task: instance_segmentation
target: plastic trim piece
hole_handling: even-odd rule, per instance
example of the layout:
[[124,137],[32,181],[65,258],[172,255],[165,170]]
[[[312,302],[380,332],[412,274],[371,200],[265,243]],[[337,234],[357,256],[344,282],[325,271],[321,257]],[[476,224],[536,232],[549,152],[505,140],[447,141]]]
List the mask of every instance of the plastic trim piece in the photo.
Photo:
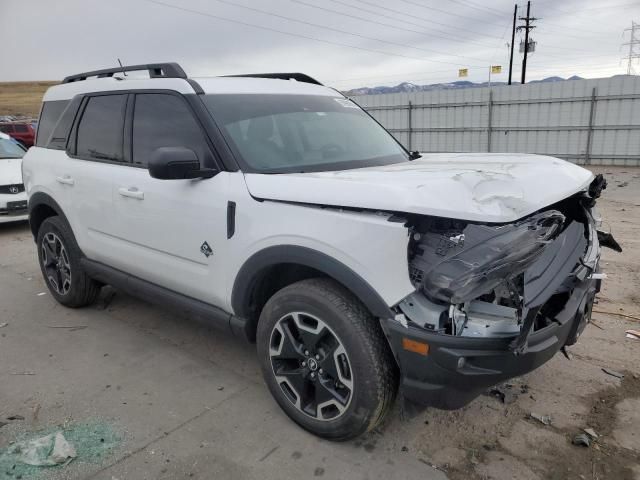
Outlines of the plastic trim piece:
[[36,225],[33,223],[37,220],[42,220],[39,218],[35,218],[33,214],[38,207],[44,205],[52,210],[68,224],[69,223],[62,209],[56,201],[52,197],[45,193],[41,192],[36,192],[29,198],[28,203],[29,221],[31,230],[35,241],[37,240],[38,228],[41,222],[41,221]]
[[305,74],[301,73],[258,73],[254,74],[228,75],[223,77],[240,77],[261,78],[274,79],[291,80],[295,80],[301,82],[319,85],[323,86],[323,84],[311,77]]
[[173,291],[92,260],[83,257],[81,261],[83,267],[89,276],[98,281],[109,284],[130,294],[156,304],[163,305],[185,311],[193,315],[196,321],[223,331],[229,331],[235,336],[250,341],[244,334],[247,321],[241,318],[235,317],[231,314],[215,306]]
[[183,69],[176,62],[168,62],[166,63],[158,63],[116,67],[81,73],[65,77],[62,82],[63,84],[85,80],[89,77],[95,77],[100,78],[111,77],[117,73],[124,72],[141,71],[148,70],[150,78],[179,78],[186,79],[187,76]]
[[233,287],[231,301],[234,313],[243,318],[250,318],[251,296],[261,273],[270,267],[283,264],[291,264],[305,266],[320,271],[348,288],[369,310],[375,317],[386,318],[393,318],[395,314],[370,284],[348,267],[328,255],[309,248],[292,245],[278,245],[266,248],[254,254],[244,263],[236,277]]

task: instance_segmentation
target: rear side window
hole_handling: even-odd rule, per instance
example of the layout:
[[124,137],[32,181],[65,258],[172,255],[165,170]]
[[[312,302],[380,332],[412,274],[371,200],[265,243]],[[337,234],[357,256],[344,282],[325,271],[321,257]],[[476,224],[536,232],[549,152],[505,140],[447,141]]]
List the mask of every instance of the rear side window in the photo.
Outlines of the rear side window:
[[21,124],[17,124],[14,126],[16,134],[17,133],[28,133],[29,129],[28,129],[27,125]]
[[57,101],[52,101],[44,102],[39,121],[36,134],[36,146],[41,147],[46,147],[52,132],[61,115],[69,103],[69,100],[61,100]]
[[13,133],[13,130],[12,125],[0,125],[0,130],[1,132],[9,134],[9,133]]
[[101,96],[90,97],[78,126],[77,132],[76,155],[89,159],[123,162],[123,137],[124,121],[127,95],[106,95]]
[[184,147],[189,148],[197,154],[201,162],[211,155],[202,130],[184,100],[178,96],[166,94],[137,94],[136,99],[133,122],[133,163],[146,166],[153,151],[161,147]]

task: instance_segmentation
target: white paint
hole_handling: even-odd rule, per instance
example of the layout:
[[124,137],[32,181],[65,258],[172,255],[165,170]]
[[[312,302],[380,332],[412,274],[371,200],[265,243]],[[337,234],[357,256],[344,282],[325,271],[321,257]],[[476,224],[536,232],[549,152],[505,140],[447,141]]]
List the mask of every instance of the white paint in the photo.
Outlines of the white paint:
[[[4,159],[0,158],[0,186],[7,185],[22,184],[22,172],[21,174],[22,159]],[[7,202],[22,201],[27,200],[27,196],[26,192],[21,192],[17,194],[6,193],[8,194],[0,193],[0,209],[5,209],[7,205]],[[17,221],[22,221],[27,219],[29,215],[10,216],[0,215],[0,223],[5,223]],[[3,133],[3,138],[7,137]]]
[[127,77],[121,80],[114,77],[106,78],[91,78],[86,80],[57,85],[49,88],[44,96],[43,101],[68,100],[79,94],[94,92],[113,91],[135,89],[159,89],[170,90],[185,94],[191,94],[195,93],[190,84],[185,79],[171,78],[133,78]]
[[[293,80],[235,77],[204,77],[194,79],[207,94],[284,94],[319,95],[341,97],[342,95],[330,88],[318,85]],[[94,78],[49,87],[42,101],[68,100],[79,94],[95,92],[137,89],[159,89],[170,90],[185,94],[195,94],[194,88],[184,79],[174,78],[157,78],[121,77]]]
[[[88,258],[99,261],[180,293],[218,306],[231,313],[231,293],[238,271],[250,257],[261,250],[275,245],[295,245],[309,248],[328,255],[357,273],[376,290],[388,305],[393,305],[415,290],[409,280],[406,250],[408,240],[406,228],[401,224],[388,221],[389,214],[362,213],[273,202],[259,202],[250,196],[242,172],[222,172],[208,180],[159,180],[151,178],[146,169],[72,159],[63,151],[32,147],[25,157],[25,185],[29,197],[40,191],[51,195],[61,207],[68,219],[80,248]],[[226,201],[237,202],[236,233],[231,241],[226,238]],[[144,200],[121,197],[120,188],[135,188],[144,193]],[[205,240],[215,252],[208,259],[199,250]],[[71,179],[72,183],[59,183],[57,177]]]
[[246,174],[248,189],[254,197],[265,199],[411,213],[493,223],[509,222],[519,219],[584,189],[589,185],[594,176],[587,170],[557,158],[525,154],[424,154],[422,159],[387,166],[318,173],[297,173],[278,175]]

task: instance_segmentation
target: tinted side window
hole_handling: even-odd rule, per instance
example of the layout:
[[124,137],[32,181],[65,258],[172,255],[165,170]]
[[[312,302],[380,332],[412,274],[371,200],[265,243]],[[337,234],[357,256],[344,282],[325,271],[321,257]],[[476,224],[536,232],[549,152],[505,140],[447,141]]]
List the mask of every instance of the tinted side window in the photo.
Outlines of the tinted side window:
[[36,146],[45,147],[58,120],[65,109],[69,102],[68,100],[60,100],[58,101],[49,101],[44,103],[42,109],[36,133]]
[[84,158],[113,161],[123,161],[123,137],[124,121],[127,95],[107,95],[103,96],[90,97],[78,126],[76,154]]
[[12,125],[0,125],[0,131],[8,134],[13,132],[13,130]]
[[27,126],[28,125],[21,124],[17,124],[13,127],[15,127],[15,132],[18,133],[27,133],[29,130]]
[[192,113],[182,98],[167,94],[137,94],[136,99],[133,122],[133,163],[141,165],[147,165],[149,157],[155,149],[162,147],[175,147],[179,146],[192,149],[201,161],[210,156],[210,152],[203,133]]

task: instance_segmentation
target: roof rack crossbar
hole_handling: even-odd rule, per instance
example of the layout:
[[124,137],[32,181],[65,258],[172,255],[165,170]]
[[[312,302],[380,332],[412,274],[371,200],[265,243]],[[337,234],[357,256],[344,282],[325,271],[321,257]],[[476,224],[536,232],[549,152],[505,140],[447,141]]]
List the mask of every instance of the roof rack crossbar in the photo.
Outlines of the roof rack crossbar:
[[293,79],[299,82],[309,83],[318,85],[322,85],[319,81],[305,74],[301,73],[257,73],[255,74],[228,75],[225,77],[242,77],[263,78],[278,79],[289,80]]
[[68,76],[63,79],[62,84],[85,80],[89,77],[106,78],[111,77],[115,74],[121,72],[141,71],[148,70],[150,78],[187,78],[186,74],[179,64],[173,62],[163,63],[147,64],[117,67],[87,72]]

